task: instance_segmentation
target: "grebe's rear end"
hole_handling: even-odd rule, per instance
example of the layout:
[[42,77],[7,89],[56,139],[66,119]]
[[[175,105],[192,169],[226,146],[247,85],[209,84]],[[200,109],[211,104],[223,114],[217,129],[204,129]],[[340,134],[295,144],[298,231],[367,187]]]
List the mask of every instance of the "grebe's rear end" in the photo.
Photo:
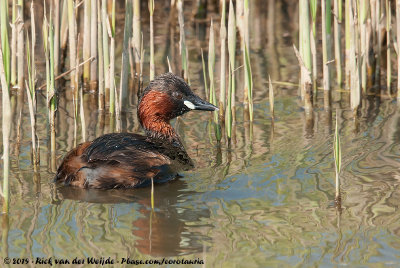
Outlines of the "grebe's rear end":
[[171,73],[166,73],[154,79],[144,91],[139,101],[138,110],[138,116],[140,123],[145,130],[146,136],[129,133],[113,133],[104,135],[91,142],[82,143],[68,153],[57,171],[55,181],[68,185],[84,188],[108,189],[115,188],[131,188],[147,185],[153,177],[155,182],[163,182],[175,178],[179,170],[193,168],[193,163],[184,148],[176,132],[169,123],[170,120],[191,110],[215,111],[217,107],[203,100],[193,93],[185,81]]

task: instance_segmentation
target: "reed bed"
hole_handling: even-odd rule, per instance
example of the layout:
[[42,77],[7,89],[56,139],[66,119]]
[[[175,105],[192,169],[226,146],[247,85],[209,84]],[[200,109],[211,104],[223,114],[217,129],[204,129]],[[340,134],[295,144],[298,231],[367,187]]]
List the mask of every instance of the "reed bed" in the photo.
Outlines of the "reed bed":
[[[55,169],[58,90],[56,79],[69,75],[69,89],[73,94],[75,120],[80,117],[84,140],[86,139],[84,105],[82,86],[91,90],[98,98],[98,110],[116,117],[117,130],[121,130],[119,117],[125,109],[130,91],[140,90],[143,79],[143,64],[149,62],[149,80],[155,77],[159,63],[156,54],[154,12],[158,10],[157,1],[148,0],[148,7],[150,22],[149,40],[144,40],[141,25],[141,0],[126,0],[122,52],[116,41],[116,1],[74,0],[59,1],[48,1],[49,9],[45,6],[42,32],[46,71],[46,83],[47,105],[50,135],[50,148],[54,160],[50,166]],[[320,85],[327,92],[339,90],[350,93],[350,105],[356,115],[362,104],[361,99],[369,94],[380,96],[378,90],[381,78],[386,79],[385,84],[389,97],[400,96],[400,17],[400,5],[397,0],[392,11],[392,1],[331,0],[316,1],[299,0],[299,50],[294,49],[301,67],[300,84],[300,95],[304,103],[305,111],[312,116],[314,105],[318,105],[317,92]],[[232,140],[236,118],[236,103],[239,99],[236,90],[237,70],[242,67],[244,79],[242,104],[250,122],[257,119],[253,110],[254,94],[257,90],[252,71],[257,71],[251,60],[253,45],[251,41],[253,27],[249,26],[253,1],[241,0],[228,2],[223,0],[220,4],[218,20],[207,18],[206,22],[209,27],[208,48],[202,56],[205,91],[211,103],[219,107],[219,112],[212,113],[216,139],[219,143],[226,135],[226,141]],[[42,89],[36,85],[36,68],[35,49],[36,39],[35,2],[13,0],[10,6],[8,1],[1,1],[0,16],[0,31],[3,73],[2,86],[3,97],[6,102],[10,86],[15,86],[21,94],[27,94],[32,128],[32,161],[35,171],[39,160],[39,143],[36,137],[36,91]],[[190,82],[189,61],[189,44],[186,40],[185,31],[184,0],[171,1],[171,26],[179,25],[179,58],[172,55],[163,55],[163,65],[167,56],[168,71],[174,71]],[[270,114],[274,118],[274,93],[271,80],[269,83]],[[30,28],[25,26],[24,9],[30,8]],[[331,31],[333,21],[335,60],[332,60]],[[120,80],[116,74],[118,56],[122,58]],[[330,66],[335,63],[336,80],[331,78]],[[397,93],[391,94],[391,85],[397,78]],[[325,97],[324,108],[330,109],[330,97]],[[386,56],[386,65],[381,67],[381,53]],[[83,31],[78,31],[77,21],[83,21]],[[216,64],[219,60],[220,77],[216,77]],[[392,23],[392,13],[396,16],[396,32]],[[317,63],[321,52],[322,64],[319,71]],[[143,48],[149,44],[149,60]],[[393,60],[392,45],[397,55],[397,61]],[[320,73],[323,82],[318,86]],[[342,72],[342,58],[346,72]],[[219,33],[214,29],[219,22]],[[392,75],[397,67],[397,75]],[[78,17],[84,15],[83,20]],[[237,38],[238,33],[242,39]]]
[[[391,91],[393,63],[397,61],[397,70],[400,65],[399,54],[396,61],[392,58],[392,45],[398,54],[398,43],[400,31],[399,4],[394,5],[388,0],[358,1],[348,0],[333,0],[332,4],[330,0],[321,1],[321,26],[315,24],[318,19],[316,13],[318,2],[311,0],[308,6],[307,1],[300,0],[299,5],[299,52],[304,68],[300,63],[301,71],[301,94],[306,110],[308,105],[304,94],[308,84],[308,79],[304,79],[304,72],[312,72],[313,84],[317,76],[315,72],[317,68],[315,60],[310,61],[309,52],[318,51],[313,41],[309,42],[309,36],[313,37],[319,28],[322,36],[316,36],[316,43],[322,39],[323,75],[322,86],[326,91],[332,87],[341,89],[342,85],[346,85],[344,89],[350,91],[350,105],[356,116],[362,104],[361,99],[368,95],[375,94],[379,96],[380,81],[384,79],[389,99],[400,95],[400,82],[397,83],[397,95]],[[333,19],[334,30],[334,60],[336,67],[336,84],[330,80],[331,72],[328,67],[333,61],[330,56],[332,52],[330,41],[331,24]],[[396,13],[396,32],[392,30],[392,13]],[[342,75],[342,60],[344,56],[345,73],[344,82]],[[386,56],[385,66],[382,66],[382,55]],[[326,108],[330,108],[330,100],[324,103]],[[307,34],[310,27],[313,29],[311,35]],[[340,24],[345,22],[344,31]],[[344,33],[344,47],[341,37]],[[310,12],[313,20],[308,20]],[[396,81],[400,81],[399,72]],[[396,45],[392,40],[397,40]]]

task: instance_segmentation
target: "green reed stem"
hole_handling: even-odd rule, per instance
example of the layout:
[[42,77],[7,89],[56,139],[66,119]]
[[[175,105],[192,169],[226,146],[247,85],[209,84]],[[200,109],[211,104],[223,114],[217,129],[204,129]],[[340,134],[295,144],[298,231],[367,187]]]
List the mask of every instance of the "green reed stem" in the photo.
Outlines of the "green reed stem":
[[3,145],[3,185],[1,189],[1,193],[4,200],[2,210],[3,213],[9,213],[9,202],[10,198],[9,193],[9,173],[10,161],[9,157],[10,151],[10,138],[12,117],[11,112],[11,107],[8,83],[6,79],[3,57],[3,52],[0,47],[0,79],[2,90],[2,123]]
[[230,141],[232,134],[232,128],[234,119],[235,107],[234,103],[235,93],[235,63],[236,41],[236,29],[235,14],[233,5],[232,0],[230,0],[229,12],[228,19],[228,44],[229,66],[229,85],[227,106],[226,117],[226,121],[227,127],[226,125],[227,136]]
[[[214,30],[213,21],[211,20],[210,30],[209,41],[208,62],[208,68],[210,84],[210,93],[209,97],[210,103],[214,104],[212,105],[218,105],[217,104],[214,79],[215,67],[215,43]],[[214,116],[213,121],[216,138],[218,142],[221,140],[221,129],[219,124],[218,111],[213,111]]]
[[334,139],[334,148],[335,170],[336,178],[335,182],[336,188],[336,198],[338,198],[340,194],[340,184],[339,177],[341,170],[341,153],[340,138],[338,126],[338,112],[336,112],[335,134]]
[[154,209],[154,181],[152,176],[151,181],[151,207],[153,211]]
[[250,57],[250,50],[249,27],[249,11],[250,13],[248,0],[244,0],[244,38],[245,36],[244,45],[243,55],[244,57],[244,64],[245,84],[246,82],[245,89],[245,93],[247,94],[244,94],[246,100],[246,95],[247,97],[249,113],[249,118],[252,123],[253,119],[253,84],[251,64]]
[[221,121],[223,120],[225,112],[226,102],[226,39],[227,35],[226,26],[225,20],[226,22],[226,1],[224,0],[222,2],[221,20],[220,27],[220,43],[221,57],[220,62],[221,60],[220,81],[220,88],[219,109],[219,114]]
[[60,62],[60,1],[56,0],[53,1],[54,5],[54,12],[53,16],[54,26],[54,75],[56,76],[59,74],[60,70],[59,64]]
[[128,91],[129,67],[129,52],[130,48],[129,43],[132,33],[132,21],[133,15],[132,4],[132,0],[127,0],[126,4],[125,15],[124,38],[123,45],[122,60],[121,79],[120,86],[119,101],[120,111],[124,107],[127,100]]
[[9,19],[8,14],[8,0],[3,0],[1,1],[0,10],[0,27],[1,35],[0,33],[1,41],[1,45],[3,53],[3,63],[4,71],[6,79],[8,86],[10,83],[10,48],[8,36]]
[[253,92],[252,94],[253,89],[253,85],[252,72],[249,53],[246,43],[245,45],[245,50],[244,48],[245,56],[245,67],[246,65],[245,71],[247,76],[246,83],[247,81],[248,98],[249,104],[248,102],[249,112],[249,118],[252,123],[253,119]]
[[214,84],[215,61],[215,45],[214,36],[213,21],[211,20],[210,30],[209,39],[208,61],[208,71],[210,83],[210,87],[209,98],[210,102],[215,105],[216,103],[216,98]]
[[316,84],[317,78],[317,61],[316,34],[316,24],[317,4],[317,0],[310,0],[310,9],[312,21],[312,32],[310,35],[310,40],[312,59],[312,67],[313,65],[312,72],[312,76],[314,93],[316,96],[317,92],[317,82]]
[[12,86],[16,85],[17,77],[17,62],[16,64],[17,58],[17,29],[16,25],[17,21],[16,22],[17,16],[17,5],[16,0],[12,0],[12,20],[10,25],[11,27],[11,68],[10,83]]
[[180,33],[180,52],[182,60],[182,67],[184,79],[190,84],[189,72],[188,65],[188,59],[186,43],[185,37],[184,26],[183,4],[183,0],[178,0],[177,5],[178,13],[178,17]]
[[203,73],[204,84],[205,90],[205,95],[208,96],[209,96],[208,90],[207,79],[207,72],[205,67],[205,63],[203,51],[201,48],[202,65]]
[[330,90],[330,66],[329,64],[331,52],[330,50],[331,46],[330,44],[331,26],[331,0],[321,0],[322,23],[322,36],[323,58],[323,81],[325,93],[324,96],[324,105],[327,109],[330,106],[329,93],[326,92]]

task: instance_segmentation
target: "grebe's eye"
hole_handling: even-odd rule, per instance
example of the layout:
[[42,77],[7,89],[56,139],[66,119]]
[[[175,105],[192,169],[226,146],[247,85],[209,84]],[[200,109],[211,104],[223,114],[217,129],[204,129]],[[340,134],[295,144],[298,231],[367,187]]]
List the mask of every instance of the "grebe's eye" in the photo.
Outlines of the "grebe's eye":
[[180,100],[183,98],[182,94],[177,92],[174,92],[173,95],[174,97]]

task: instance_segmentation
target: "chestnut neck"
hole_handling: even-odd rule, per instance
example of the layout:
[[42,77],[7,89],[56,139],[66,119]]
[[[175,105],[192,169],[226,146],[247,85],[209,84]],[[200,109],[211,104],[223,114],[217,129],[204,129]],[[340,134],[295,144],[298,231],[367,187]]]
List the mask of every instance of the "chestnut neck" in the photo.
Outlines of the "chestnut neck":
[[147,136],[153,139],[159,140],[163,142],[167,142],[174,146],[184,150],[184,148],[180,140],[178,135],[174,129],[169,122],[172,118],[173,110],[174,107],[172,102],[171,102],[167,93],[160,92],[156,91],[150,91],[141,98],[138,108],[138,115],[139,121],[142,126],[145,130]]

